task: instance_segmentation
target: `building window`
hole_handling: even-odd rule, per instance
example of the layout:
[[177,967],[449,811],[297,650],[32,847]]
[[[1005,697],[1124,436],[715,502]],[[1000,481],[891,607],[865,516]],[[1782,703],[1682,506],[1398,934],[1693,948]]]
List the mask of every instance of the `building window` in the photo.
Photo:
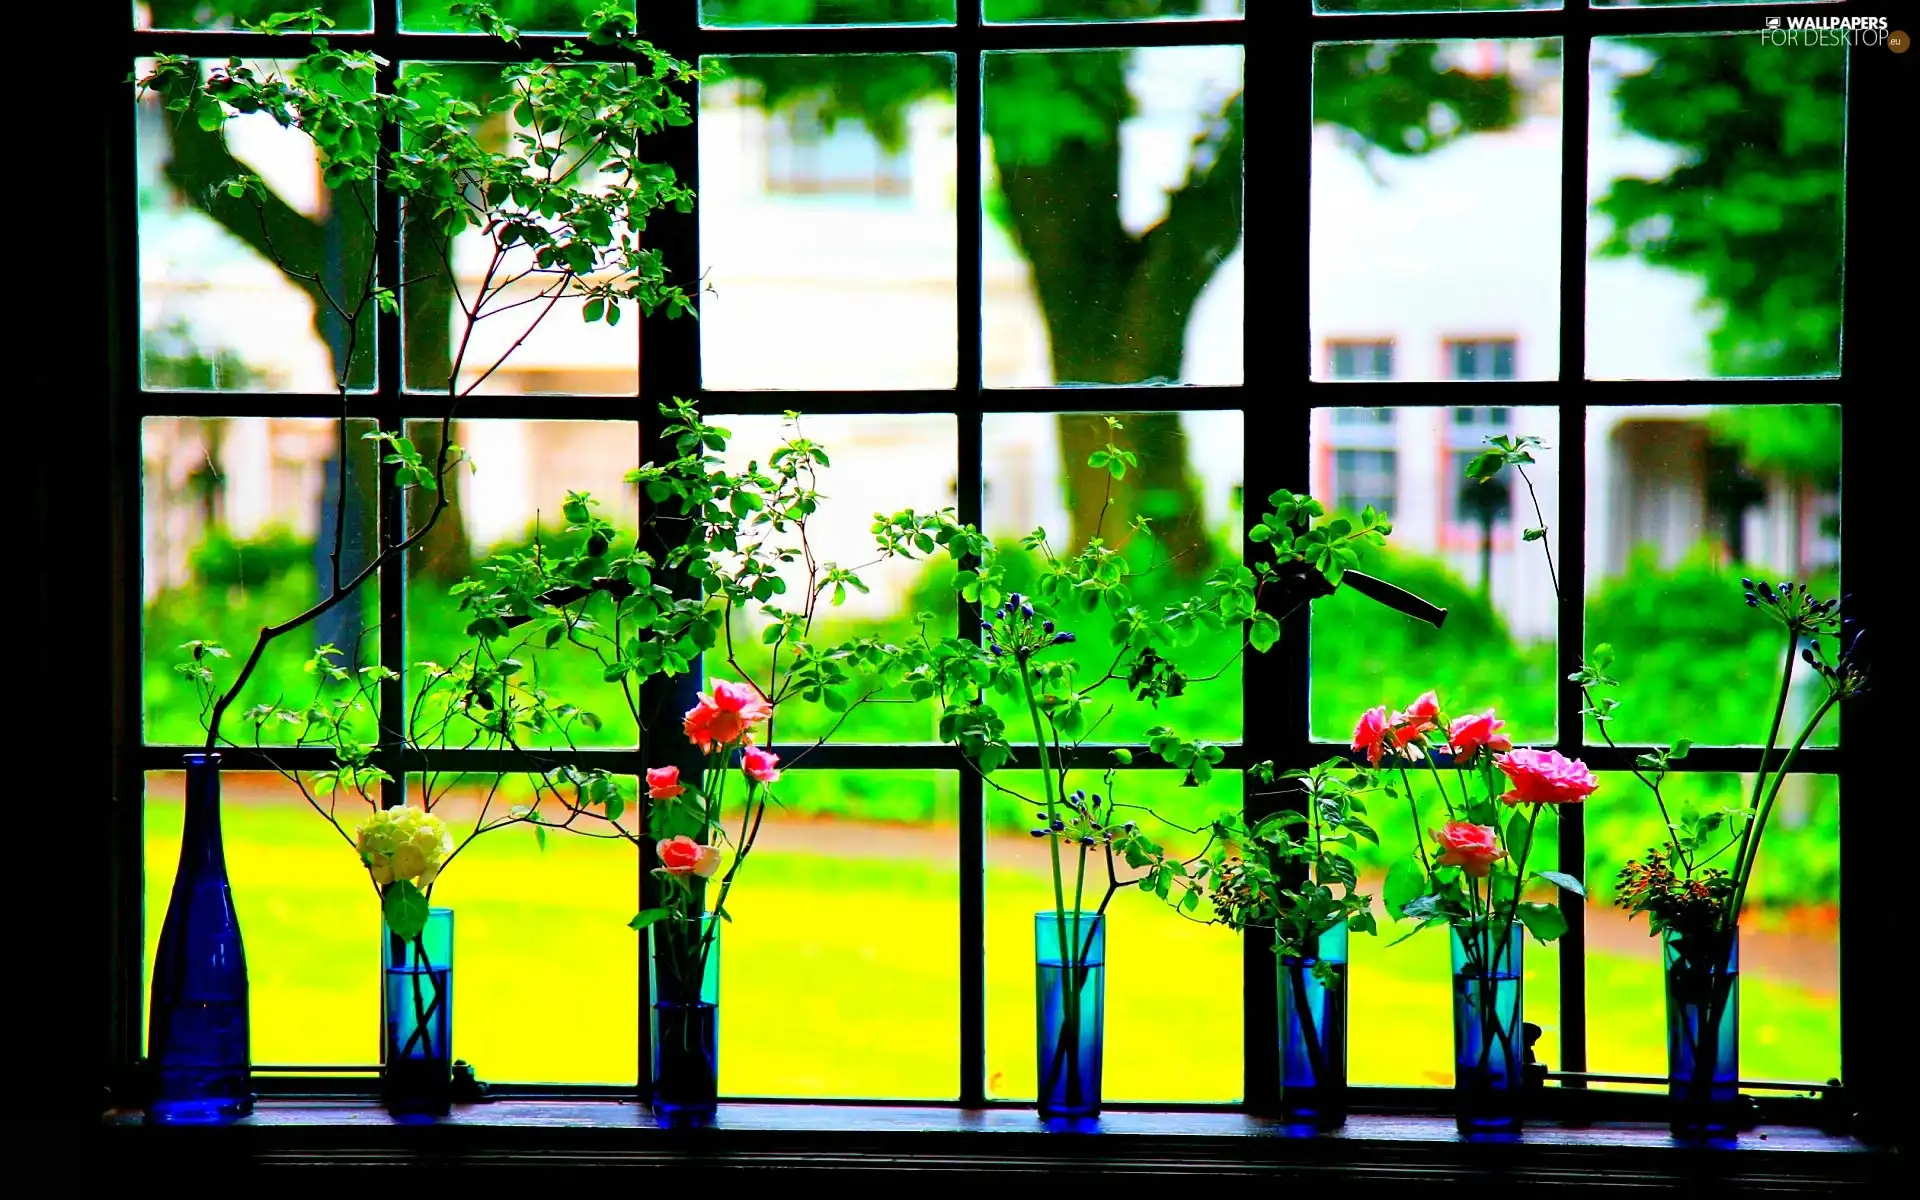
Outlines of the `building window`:
[[1448,378],[1456,380],[1504,380],[1515,378],[1516,341],[1507,339],[1452,340],[1447,343]]
[[1332,377],[1341,380],[1389,380],[1393,374],[1393,343],[1389,341],[1334,341],[1327,344]]
[[1334,451],[1334,475],[1332,507],[1335,511],[1356,513],[1369,506],[1390,516],[1394,513],[1397,490],[1397,453],[1391,450],[1338,449]]

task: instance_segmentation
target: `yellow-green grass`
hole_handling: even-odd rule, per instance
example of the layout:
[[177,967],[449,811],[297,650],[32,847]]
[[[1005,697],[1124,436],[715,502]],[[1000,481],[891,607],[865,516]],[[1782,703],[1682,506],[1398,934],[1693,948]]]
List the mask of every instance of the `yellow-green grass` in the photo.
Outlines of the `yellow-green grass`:
[[[723,941],[722,1089],[731,1095],[947,1098],[958,1092],[958,877],[953,830],[813,822],[775,831],[743,872]],[[639,938],[626,928],[639,884],[635,855],[621,843],[552,836],[542,851],[529,832],[513,830],[478,841],[448,872],[433,898],[457,910],[456,1051],[489,1080],[628,1084],[636,1077]],[[255,1061],[264,1064],[373,1063],[377,1056],[377,904],[351,850],[315,815],[280,799],[226,805],[226,851],[249,954]],[[1241,1093],[1241,946],[1228,932],[1183,921],[1149,897],[1129,890],[1115,900],[1109,947],[1107,1095],[1115,1100],[1230,1101]],[[1382,939],[1354,939],[1350,1062],[1355,1083],[1444,1084],[1450,1081],[1446,937],[1434,930],[1397,947]],[[995,843],[987,878],[988,1053],[992,1095],[1015,1099],[1033,1094],[1032,912],[1050,903],[1043,856]],[[1742,987],[1742,1072],[1750,1078],[1819,1079],[1838,1073],[1836,995],[1771,980],[1751,961]],[[1665,1051],[1655,942],[1642,955],[1588,954],[1591,1069],[1657,1074]],[[147,935],[150,960],[176,864],[181,813],[176,786],[156,786],[147,806]],[[1555,950],[1528,947],[1527,1015],[1546,1028],[1541,1057],[1558,1064]]]

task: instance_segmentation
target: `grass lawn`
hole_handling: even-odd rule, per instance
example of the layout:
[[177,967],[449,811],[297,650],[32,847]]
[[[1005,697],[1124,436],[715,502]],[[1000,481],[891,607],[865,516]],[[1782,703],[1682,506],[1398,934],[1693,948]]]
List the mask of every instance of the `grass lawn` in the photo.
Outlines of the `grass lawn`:
[[[953,1097],[958,1089],[958,839],[949,824],[905,827],[816,820],[775,826],[742,876],[723,939],[722,1089],[732,1095]],[[433,899],[457,910],[456,1052],[490,1080],[628,1083],[636,1077],[639,947],[625,923],[636,905],[638,867],[624,844],[554,837],[543,852],[530,834],[515,829],[475,843],[448,873]],[[252,987],[254,1060],[263,1064],[372,1063],[378,1057],[377,903],[349,848],[295,797],[270,792],[242,797],[231,783],[224,818],[226,851],[247,944]],[[1114,1100],[1232,1100],[1241,1089],[1240,944],[1227,932],[1185,922],[1132,890],[1115,899],[1109,945],[1107,1094]],[[1385,939],[1354,939],[1351,1075],[1356,1083],[1443,1084],[1450,1081],[1445,937],[1435,930],[1396,948]],[[1007,1099],[1033,1095],[1032,914],[1050,894],[1038,843],[994,841],[989,853],[987,940],[990,1091]],[[1838,1074],[1838,995],[1768,979],[1765,964],[1750,959],[1743,989],[1742,1064],[1748,1077],[1813,1079]],[[1655,942],[1639,954],[1589,953],[1590,1063],[1595,1071],[1661,1071],[1664,1035]],[[147,934],[149,962],[176,865],[181,814],[178,774],[155,774],[147,806]],[[1528,947],[1527,1012],[1547,1030],[1542,1057],[1558,1066],[1555,950]]]

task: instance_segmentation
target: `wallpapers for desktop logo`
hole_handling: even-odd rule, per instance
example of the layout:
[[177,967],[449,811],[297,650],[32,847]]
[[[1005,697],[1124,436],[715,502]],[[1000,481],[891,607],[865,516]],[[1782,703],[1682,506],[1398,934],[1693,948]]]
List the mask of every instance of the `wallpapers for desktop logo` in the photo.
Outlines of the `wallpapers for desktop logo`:
[[1847,45],[1869,47],[1890,46],[1897,52],[1905,50],[1905,34],[1890,30],[1887,17],[1770,16],[1765,18],[1762,39],[1769,45],[1788,47],[1840,46]]

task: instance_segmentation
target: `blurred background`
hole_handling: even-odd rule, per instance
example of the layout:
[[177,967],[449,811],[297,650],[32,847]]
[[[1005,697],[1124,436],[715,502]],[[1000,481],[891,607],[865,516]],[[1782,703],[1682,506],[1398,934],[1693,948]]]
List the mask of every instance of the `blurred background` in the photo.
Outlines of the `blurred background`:
[[[956,380],[956,153],[952,58],[940,54],[709,59],[700,97],[701,368],[708,388],[930,389],[1091,383],[1239,384],[1247,319],[1238,47],[989,54],[984,79],[983,381]],[[1619,740],[1750,744],[1764,736],[1775,638],[1737,599],[1743,573],[1838,586],[1839,418],[1837,407],[1649,404],[1589,411],[1585,511],[1558,510],[1559,412],[1540,406],[1363,407],[1342,392],[1313,413],[1307,456],[1314,494],[1335,510],[1383,509],[1397,529],[1373,570],[1451,610],[1438,633],[1342,593],[1317,605],[1311,633],[1313,736],[1344,743],[1360,710],[1436,687],[1449,707],[1497,707],[1523,740],[1552,740],[1558,610],[1546,556],[1585,538],[1588,641],[1617,647]],[[1264,343],[1315,381],[1543,379],[1557,374],[1561,65],[1555,41],[1328,44],[1315,60],[1309,340]],[[1664,379],[1833,373],[1837,368],[1842,58],[1732,36],[1596,42],[1591,77],[1587,365],[1595,377]],[[723,1089],[738,1095],[951,1097],[957,1072],[957,777],[941,772],[797,771],[728,932]],[[399,352],[410,389],[445,390],[459,315],[446,292],[409,288],[398,350],[351,338],[262,253],[261,221],[301,270],[345,279],[367,252],[364,198],[329,193],[302,138],[252,118],[209,136],[138,103],[144,381],[198,409],[194,391],[315,392],[372,385],[375,354]],[[193,698],[170,669],[189,638],[244,646],[262,623],[312,602],[331,533],[334,438],[326,421],[179,417],[146,422],[143,573],[146,739],[177,744],[200,736]],[[461,909],[460,1054],[495,1079],[619,1082],[634,1076],[636,864],[617,847],[508,832],[477,843],[436,893]],[[617,526],[635,527],[639,500],[621,478],[638,458],[638,337],[559,309],[485,386],[489,392],[604,395],[609,421],[457,421],[450,436],[474,456],[446,517],[407,564],[409,658],[447,660],[464,624],[447,590],[487,554],[555,536],[566,490],[590,490]],[[1159,533],[1127,545],[1152,605],[1241,554],[1244,439],[1262,436],[1253,397],[1248,413],[1125,413],[1122,437],[1143,459],[1096,530],[1105,483],[1079,465],[1108,435],[1097,415],[995,414],[985,422],[984,523],[1026,576],[1018,538],[1040,526],[1065,550],[1145,514]],[[367,1061],[376,1053],[375,912],[350,852],[271,776],[230,782],[228,847],[250,943],[261,1061]],[[1758,1077],[1823,1079],[1837,1072],[1837,785],[1807,776],[1786,795],[1752,899],[1744,1069]],[[1127,893],[1112,940],[1113,1099],[1232,1100],[1240,1091],[1240,944]],[[1601,1072],[1659,1070],[1657,943],[1606,908],[1612,872],[1660,836],[1631,780],[1608,779],[1588,809],[1590,1067]],[[801,422],[834,455],[814,536],[834,562],[867,564],[874,511],[953,505],[958,469],[951,416],[905,411]],[[1358,1083],[1447,1083],[1443,938],[1356,942],[1353,1074]],[[1018,804],[989,806],[989,1067],[995,1096],[1031,1095],[1028,927],[1043,871]],[[1243,727],[1232,642],[1202,639],[1179,658],[1202,682],[1159,712],[1111,714],[1097,736],[1124,741],[1158,722],[1255,748],[1278,732]],[[828,619],[825,636],[911,637],[922,613],[943,633],[957,618],[945,568],[890,562]],[[723,24],[951,19],[952,0],[707,0],[706,18]],[[373,608],[345,606],[267,658],[245,704],[314,689],[302,665],[318,642],[376,661]],[[1217,0],[988,0],[992,20],[1170,18],[1241,11]],[[635,725],[593,664],[544,653],[533,660],[542,685],[602,715],[601,744],[633,744]],[[1497,434],[1542,437],[1532,496],[1518,478],[1467,485],[1463,463]],[[933,741],[935,712],[891,696],[856,713],[843,740]],[[1238,798],[1235,778],[1194,791],[1145,771],[1127,785],[1182,825]],[[178,778],[157,773],[147,802],[149,880],[171,877],[179,830]],[[155,28],[216,27],[266,15],[267,3],[152,0],[135,8]],[[1552,951],[1529,955],[1529,1011],[1559,1065]],[[240,163],[267,180],[269,212],[232,211],[210,187]],[[576,25],[585,0],[510,0],[501,7],[527,29]],[[711,413],[759,461],[789,432],[779,419]],[[350,565],[373,545],[373,497],[348,495],[343,540]],[[1717,803],[1743,786],[1736,776],[1688,775],[1674,785],[1688,803]],[[449,86],[484,98],[498,70],[434,63]],[[445,2],[406,4],[408,29],[448,28]],[[831,718],[794,706],[782,737],[817,736]],[[1381,820],[1389,844],[1368,872],[1411,850],[1410,831]],[[366,0],[332,0],[342,28],[365,27]],[[1257,195],[1253,221],[1299,208]],[[149,934],[157,932],[166,889],[149,887]],[[1178,394],[1142,392],[1141,409],[1176,408]],[[425,419],[408,430],[430,452],[440,431]]]

